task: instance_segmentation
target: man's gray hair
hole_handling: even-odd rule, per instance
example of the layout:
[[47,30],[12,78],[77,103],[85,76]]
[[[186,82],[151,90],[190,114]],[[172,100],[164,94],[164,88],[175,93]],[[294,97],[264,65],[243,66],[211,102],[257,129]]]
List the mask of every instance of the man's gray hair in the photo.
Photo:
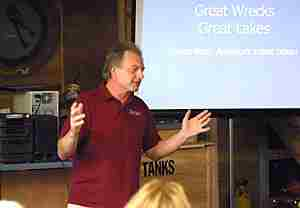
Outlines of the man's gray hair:
[[139,47],[132,42],[120,42],[108,50],[105,57],[105,61],[104,66],[102,70],[102,79],[104,80],[108,80],[111,76],[111,72],[112,68],[116,66],[120,66],[120,64],[124,55],[125,52],[128,51],[135,53],[141,57],[142,59],[142,53]]

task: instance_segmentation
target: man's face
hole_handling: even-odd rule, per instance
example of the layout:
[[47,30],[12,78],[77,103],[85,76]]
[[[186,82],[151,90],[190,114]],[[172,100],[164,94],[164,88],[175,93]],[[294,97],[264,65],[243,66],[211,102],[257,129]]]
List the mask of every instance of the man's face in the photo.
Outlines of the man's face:
[[115,67],[115,69],[113,73],[115,73],[115,75],[113,79],[118,82],[118,83],[125,91],[136,92],[139,88],[140,84],[144,77],[144,66],[142,58],[137,54],[133,52],[129,51],[125,52],[122,60],[119,67]]

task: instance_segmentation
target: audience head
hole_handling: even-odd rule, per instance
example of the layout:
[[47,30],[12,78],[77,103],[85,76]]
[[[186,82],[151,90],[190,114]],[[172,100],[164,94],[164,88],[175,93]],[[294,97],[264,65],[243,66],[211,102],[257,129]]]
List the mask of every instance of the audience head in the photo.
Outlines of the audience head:
[[192,208],[189,202],[185,192],[183,188],[179,183],[172,181],[165,181],[157,179],[154,179],[149,182],[145,184],[131,199],[127,204],[126,208]]
[[23,208],[23,206],[21,206],[18,202],[5,200],[0,200],[0,208]]

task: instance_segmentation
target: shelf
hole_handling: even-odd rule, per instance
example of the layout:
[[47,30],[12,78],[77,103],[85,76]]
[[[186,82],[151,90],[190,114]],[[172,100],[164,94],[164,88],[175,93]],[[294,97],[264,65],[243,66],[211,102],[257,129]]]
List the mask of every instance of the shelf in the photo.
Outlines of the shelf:
[[15,171],[28,170],[45,169],[64,168],[71,168],[72,166],[72,162],[70,161],[58,161],[54,162],[33,162],[23,163],[19,163],[3,164],[5,163],[0,164],[0,170],[1,172],[8,171]]
[[293,156],[288,150],[284,149],[271,149],[270,151],[269,149],[270,160],[275,160],[288,159],[292,159],[293,157]]

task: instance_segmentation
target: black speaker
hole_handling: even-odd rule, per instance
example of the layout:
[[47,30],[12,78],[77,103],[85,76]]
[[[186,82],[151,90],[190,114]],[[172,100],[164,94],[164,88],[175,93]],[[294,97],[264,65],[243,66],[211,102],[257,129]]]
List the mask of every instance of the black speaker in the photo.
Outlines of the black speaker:
[[31,161],[33,157],[33,120],[30,114],[20,114],[10,113],[8,114],[0,114],[0,162],[6,163]]
[[53,115],[35,115],[34,118],[34,154],[35,160],[49,160],[56,159],[57,157],[57,150],[58,128],[58,117]]

